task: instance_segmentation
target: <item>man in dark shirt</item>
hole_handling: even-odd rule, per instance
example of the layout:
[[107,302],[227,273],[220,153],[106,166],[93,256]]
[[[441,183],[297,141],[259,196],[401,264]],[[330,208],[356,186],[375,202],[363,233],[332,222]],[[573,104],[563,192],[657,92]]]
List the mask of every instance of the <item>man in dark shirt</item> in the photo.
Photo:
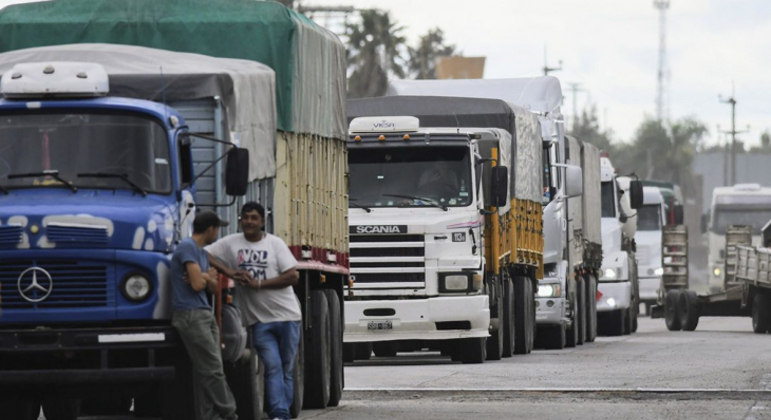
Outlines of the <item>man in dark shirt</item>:
[[235,399],[227,384],[223,369],[217,324],[206,296],[206,291],[215,292],[218,286],[216,269],[209,267],[207,254],[203,247],[217,240],[219,227],[226,226],[227,222],[221,221],[215,213],[206,211],[198,214],[193,223],[193,235],[179,244],[172,257],[171,267],[173,298],[172,303],[173,307],[172,324],[179,334],[191,359],[196,379],[199,383],[201,392],[198,409],[204,420],[237,420]]

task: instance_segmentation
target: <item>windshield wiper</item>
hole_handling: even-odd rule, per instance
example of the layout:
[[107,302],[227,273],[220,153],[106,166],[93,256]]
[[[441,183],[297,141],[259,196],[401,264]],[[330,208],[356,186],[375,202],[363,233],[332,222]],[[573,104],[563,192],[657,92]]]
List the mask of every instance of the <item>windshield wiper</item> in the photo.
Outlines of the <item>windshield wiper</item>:
[[59,176],[59,171],[55,169],[50,170],[45,170],[41,172],[24,173],[14,174],[9,174],[8,179],[26,178],[35,177],[39,177],[50,176],[58,181],[66,187],[70,189],[74,192],[77,192],[78,188],[67,181],[63,178]]
[[361,205],[354,203],[358,200],[350,198],[349,199],[349,206],[351,206],[365,210],[368,214],[369,213],[373,210],[371,208]]
[[437,200],[432,198],[420,196],[407,195],[395,194],[382,194],[383,196],[388,197],[404,198],[407,199],[425,201],[436,207],[440,208],[445,211],[448,211],[448,207]]
[[132,187],[135,191],[139,192],[143,197],[147,196],[147,192],[138,185],[129,179],[127,174],[100,172],[95,173],[81,173],[77,174],[77,177],[102,178],[115,178],[123,180],[127,184]]

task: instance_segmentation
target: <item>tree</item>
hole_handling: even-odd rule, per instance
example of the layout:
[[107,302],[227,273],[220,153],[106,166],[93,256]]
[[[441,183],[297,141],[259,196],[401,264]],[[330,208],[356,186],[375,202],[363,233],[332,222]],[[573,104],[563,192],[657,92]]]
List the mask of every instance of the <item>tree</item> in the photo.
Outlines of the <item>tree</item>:
[[600,129],[596,106],[593,105],[584,109],[581,114],[579,120],[573,127],[569,134],[581,140],[589,143],[608,153],[612,154],[617,149],[612,143],[612,132],[608,131],[603,131]]
[[437,62],[440,57],[451,56],[457,53],[455,45],[446,45],[443,32],[440,28],[434,28],[429,30],[427,34],[421,37],[416,48],[408,47],[409,59],[409,73],[416,79],[436,79],[436,66]]
[[388,78],[392,76],[403,78],[405,74],[405,63],[403,57],[406,39],[402,34],[403,28],[392,20],[389,13],[373,9],[360,11],[361,22],[357,24],[346,24],[346,36],[348,40],[346,53],[349,65],[348,98],[379,96],[386,93]]

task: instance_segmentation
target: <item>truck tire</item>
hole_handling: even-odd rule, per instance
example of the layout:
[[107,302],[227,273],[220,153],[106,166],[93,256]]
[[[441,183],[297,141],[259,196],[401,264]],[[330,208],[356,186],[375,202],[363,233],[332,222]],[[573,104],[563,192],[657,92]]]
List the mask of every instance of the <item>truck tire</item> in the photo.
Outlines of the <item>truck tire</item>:
[[295,368],[293,374],[293,386],[294,390],[292,403],[290,406],[290,414],[291,418],[297,418],[300,414],[302,410],[304,399],[305,358],[304,325],[301,325],[300,332],[300,338],[298,346],[298,349],[295,360]]
[[579,324],[578,326],[579,318],[579,308],[578,296],[576,290],[578,284],[574,281],[568,280],[567,282],[571,287],[569,288],[568,295],[570,297],[572,309],[572,317],[570,325],[567,326],[565,332],[566,342],[565,346],[571,348],[576,347],[578,343]]
[[503,305],[504,307],[504,322],[503,347],[502,356],[507,358],[512,356],[514,351],[515,329],[514,312],[514,289],[511,277],[507,273],[504,283]]
[[233,362],[225,363],[224,368],[227,380],[236,402],[237,412],[240,420],[259,420],[262,415],[264,404],[264,369],[255,349],[250,345],[246,350],[247,356]]
[[587,293],[586,292],[587,328],[587,337],[586,342],[594,342],[597,335],[597,312],[596,308],[597,300],[597,279],[592,275],[585,276],[585,281]]
[[[623,335],[628,335],[632,333],[633,327],[633,318],[634,320],[633,311],[633,306],[630,307],[622,311],[624,314],[623,319],[624,317],[623,324]],[[633,305],[633,302],[629,302]]]
[[619,336],[624,334],[626,321],[627,310],[614,310],[605,312],[598,313],[598,334],[606,336]]
[[66,398],[52,396],[48,397],[44,397],[42,401],[42,407],[46,420],[76,420],[80,413],[80,400],[73,398]]
[[756,292],[752,301],[752,325],[754,333],[763,334],[769,331],[771,314],[768,297],[762,293]]
[[665,316],[665,322],[666,326],[669,331],[677,331],[681,330],[681,324],[678,315],[678,307],[680,299],[680,291],[676,289],[672,289],[667,292],[665,296],[664,308]]
[[[491,302],[495,301],[495,312],[498,320],[497,329],[490,331],[490,337],[486,340],[486,348],[487,360],[500,360],[503,352],[504,344],[504,318],[505,314],[504,307],[504,298],[503,294],[504,286],[502,281],[500,285],[490,298]],[[503,281],[503,276],[499,278]]]
[[699,305],[698,298],[695,292],[690,290],[686,290],[680,293],[678,305],[677,309],[680,326],[684,331],[694,331],[698,324],[700,314],[699,311]]
[[343,338],[342,323],[342,313],[340,300],[335,290],[327,289],[325,291],[329,307],[330,324],[331,360],[330,393],[329,400],[327,405],[333,407],[337,407],[342,397],[343,385],[343,361],[342,342]]
[[466,364],[476,364],[483,363],[486,358],[487,338],[485,337],[475,337],[471,338],[467,338],[459,340],[456,350],[459,353],[457,359]]
[[577,345],[583,345],[586,340],[587,331],[586,330],[587,313],[586,308],[586,294],[585,279],[582,278],[580,282],[577,282],[577,307],[576,307],[578,326],[578,334]]
[[324,290],[312,290],[311,295],[311,323],[305,357],[305,383],[303,408],[314,409],[324,409],[329,401],[330,388],[331,362],[330,321],[329,312],[329,307]]
[[514,297],[515,341],[515,345],[514,350],[515,354],[528,354],[532,351],[533,347],[535,332],[535,311],[533,285],[530,279],[524,276],[515,277],[514,290]]
[[41,409],[41,404],[39,398],[32,396],[26,396],[19,398],[0,400],[0,412],[3,418],[23,420],[37,420],[39,417]]

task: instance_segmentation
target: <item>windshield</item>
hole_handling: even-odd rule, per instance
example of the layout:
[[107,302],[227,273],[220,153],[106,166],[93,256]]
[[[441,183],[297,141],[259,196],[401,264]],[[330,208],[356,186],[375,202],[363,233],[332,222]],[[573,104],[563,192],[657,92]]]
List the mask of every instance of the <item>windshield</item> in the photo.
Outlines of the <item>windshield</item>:
[[712,232],[719,234],[724,234],[728,225],[752,225],[753,235],[759,235],[763,226],[771,219],[771,209],[743,208],[722,209],[718,207],[715,211],[713,218]]
[[357,207],[413,207],[436,206],[456,207],[467,206],[472,202],[471,184],[471,169],[468,147],[449,146],[411,147],[399,148],[367,148],[349,149],[350,193],[351,202]]
[[613,189],[614,183],[613,181],[607,181],[601,183],[601,201],[602,205],[601,212],[601,217],[605,218],[608,217],[615,217],[615,209]]
[[661,206],[657,204],[655,205],[646,205],[637,210],[637,229],[641,231],[657,231],[661,230]]
[[[80,112],[76,113],[46,111],[48,112],[0,115],[0,185],[6,188],[43,187],[63,187],[62,180],[79,188],[94,188],[140,190],[148,192],[167,193],[171,191],[171,177],[169,148],[164,127],[158,121],[137,114],[123,113]],[[44,171],[48,173],[58,171],[58,176],[44,175]]]

